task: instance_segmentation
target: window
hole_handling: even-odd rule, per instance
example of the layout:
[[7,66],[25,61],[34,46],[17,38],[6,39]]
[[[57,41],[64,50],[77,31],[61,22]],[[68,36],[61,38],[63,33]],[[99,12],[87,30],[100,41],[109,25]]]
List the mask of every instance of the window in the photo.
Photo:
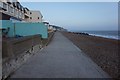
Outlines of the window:
[[13,7],[9,6],[8,7],[8,11],[9,13],[13,13],[14,11]]
[[39,17],[38,18],[39,20]]
[[32,19],[32,17],[29,18]]
[[17,9],[15,14],[17,18],[19,16],[18,13],[19,13]]
[[29,13],[32,14],[32,12]]
[[3,8],[3,4],[4,3],[0,2],[0,8]]
[[13,7],[11,7],[11,13],[15,12],[14,11]]
[[22,13],[19,11],[19,18],[23,17],[22,16]]

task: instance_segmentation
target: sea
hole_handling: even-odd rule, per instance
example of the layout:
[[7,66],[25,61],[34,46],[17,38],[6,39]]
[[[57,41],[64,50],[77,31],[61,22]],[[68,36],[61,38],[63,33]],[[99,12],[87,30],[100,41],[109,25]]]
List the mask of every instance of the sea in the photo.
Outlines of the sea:
[[78,31],[81,32],[88,33],[89,35],[102,37],[107,38],[120,40],[120,31]]

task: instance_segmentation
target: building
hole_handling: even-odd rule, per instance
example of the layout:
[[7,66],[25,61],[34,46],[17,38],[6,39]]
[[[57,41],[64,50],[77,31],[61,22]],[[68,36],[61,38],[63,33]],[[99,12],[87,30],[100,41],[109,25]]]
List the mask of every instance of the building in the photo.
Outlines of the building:
[[32,22],[42,22],[42,19],[43,17],[40,11],[34,11],[27,9],[29,8],[24,7],[16,0],[0,0],[0,20],[10,20],[17,21]]
[[42,19],[43,17],[40,11],[32,11],[31,9],[30,13],[30,17],[29,22],[42,22],[43,20]]
[[28,20],[30,17],[30,10],[28,8],[24,7],[16,0],[0,0],[0,20],[10,20],[23,21],[28,21]]
[[0,33],[2,33],[2,36],[6,38],[7,37],[25,36],[36,35],[36,34],[40,34],[42,38],[47,38],[48,36],[48,29],[47,27],[42,21],[43,16],[42,15],[40,12],[41,11],[32,11],[27,8],[28,7],[24,7],[16,0],[0,0]]
[[66,31],[68,30],[61,27],[55,25],[51,25],[53,30],[56,31],[56,30],[59,31]]
[[54,25],[49,25],[48,29],[54,29]]
[[49,22],[45,21],[43,23],[47,26],[49,27]]

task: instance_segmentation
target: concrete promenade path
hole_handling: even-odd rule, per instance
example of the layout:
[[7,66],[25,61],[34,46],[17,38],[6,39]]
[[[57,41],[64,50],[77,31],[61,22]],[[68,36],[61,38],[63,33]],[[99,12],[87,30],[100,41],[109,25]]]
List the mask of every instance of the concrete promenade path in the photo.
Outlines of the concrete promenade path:
[[49,45],[42,50],[37,53],[33,56],[23,65],[13,74],[12,73],[11,78],[109,78],[109,77],[106,72],[105,72],[100,68],[88,57],[79,49],[69,40],[59,32],[56,32],[54,36],[52,41],[51,41]]

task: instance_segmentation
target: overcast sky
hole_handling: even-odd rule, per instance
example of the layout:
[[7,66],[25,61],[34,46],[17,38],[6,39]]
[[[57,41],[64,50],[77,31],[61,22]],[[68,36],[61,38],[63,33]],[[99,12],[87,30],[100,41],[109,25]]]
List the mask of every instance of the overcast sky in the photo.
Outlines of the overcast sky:
[[43,19],[49,22],[51,23],[49,24],[54,24],[60,26],[61,26],[69,30],[79,31],[84,30],[86,31],[91,30],[117,30],[118,28],[118,3],[116,2],[22,2],[22,5],[27,7],[32,10],[37,10],[41,11],[42,15],[43,15]]

